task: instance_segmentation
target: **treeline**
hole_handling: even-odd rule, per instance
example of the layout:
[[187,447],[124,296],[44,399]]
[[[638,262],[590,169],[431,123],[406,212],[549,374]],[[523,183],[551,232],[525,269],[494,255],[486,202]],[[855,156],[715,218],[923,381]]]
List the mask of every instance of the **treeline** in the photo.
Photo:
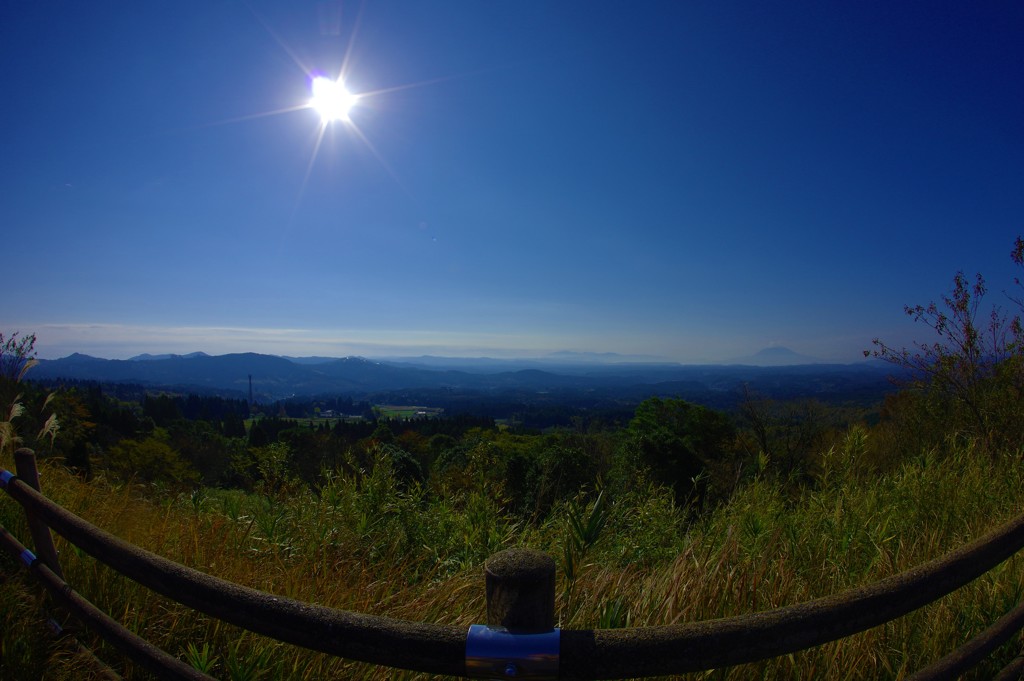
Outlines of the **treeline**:
[[[737,396],[738,408],[727,413],[678,398],[651,397],[630,409],[622,406],[599,412],[560,405],[528,407],[501,424],[489,417],[466,414],[391,420],[378,419],[371,405],[344,397],[267,405],[257,416],[245,400],[208,396],[141,393],[134,401],[111,396],[99,385],[77,384],[54,390],[26,382],[6,384],[19,390],[18,441],[87,478],[98,475],[171,489],[228,488],[273,495],[319,488],[334,477],[367,475],[383,464],[404,488],[415,486],[437,498],[456,498],[486,488],[514,516],[540,523],[557,503],[605,490],[619,496],[653,485],[669,489],[676,505],[694,514],[727,500],[751,478],[774,478],[795,491],[816,484],[830,451],[854,448],[862,471],[880,472],[927,446],[940,449],[950,436],[949,424],[960,424],[958,437],[970,437],[970,409],[932,383],[910,386],[872,409],[827,405],[812,399],[777,401],[747,390]],[[340,414],[361,414],[367,418],[315,419],[312,415],[329,409]]]
[[[902,392],[871,408],[830,406],[813,399],[777,401],[746,390],[735,398],[740,407],[727,413],[678,398],[653,397],[631,407],[617,405],[599,410],[559,405],[508,405],[515,410],[501,424],[489,416],[448,414],[441,417],[380,420],[370,404],[343,397],[288,401],[254,407],[242,399],[161,393],[108,394],[104,385],[75,384],[56,389],[24,382],[18,384],[22,409],[18,422],[22,442],[87,478],[98,475],[168,488],[232,488],[264,494],[319,487],[334,476],[370,474],[376,466],[386,465],[402,486],[418,486],[441,498],[483,489],[500,496],[504,509],[521,518],[542,521],[555,504],[601,489],[620,495],[652,484],[669,489],[677,505],[694,513],[728,499],[744,482],[756,477],[775,477],[794,489],[813,484],[829,450],[854,438],[864,442],[860,465],[869,471],[898,461],[912,421],[916,432],[926,428],[921,411],[931,409],[934,395],[925,391]],[[317,419],[313,415],[326,410],[365,418]],[[60,425],[54,432],[44,432],[50,416]]]
[[[957,438],[978,438],[968,430],[972,410],[931,384],[910,386],[871,409],[830,406],[812,399],[776,401],[747,390],[737,398],[740,408],[723,412],[677,398],[651,397],[630,410],[598,414],[559,407],[548,416],[564,425],[542,429],[525,427],[523,419],[498,424],[493,418],[465,414],[405,419],[313,419],[317,409],[374,414],[370,405],[346,399],[266,405],[266,414],[253,416],[247,401],[195,395],[143,394],[139,402],[109,396],[101,386],[81,384],[53,390],[22,381],[20,389],[19,441],[86,478],[101,476],[172,490],[224,488],[277,497],[320,488],[338,476],[359,478],[384,465],[400,486],[436,499],[462,499],[486,489],[506,512],[525,521],[543,522],[558,504],[604,491],[613,499],[656,486],[668,490],[676,506],[692,516],[723,503],[752,479],[774,479],[794,492],[818,485],[832,451],[855,457],[857,468],[865,474],[880,474],[928,448],[937,453]],[[44,427],[53,417],[60,426],[53,433]]]
[[[53,390],[27,382],[19,384],[23,409],[19,419],[23,442],[86,478],[98,475],[172,488],[217,487],[259,492],[318,487],[333,476],[367,473],[386,464],[403,486],[417,485],[447,496],[475,488],[496,490],[508,511],[524,518],[542,519],[555,503],[600,489],[626,491],[651,482],[671,489],[678,505],[694,508],[726,498],[744,480],[755,475],[777,475],[793,481],[811,480],[820,455],[852,423],[868,423],[868,412],[827,407],[815,401],[775,402],[749,393],[742,398],[743,409],[728,414],[677,398],[650,398],[632,409],[621,406],[596,412],[561,405],[521,407],[500,425],[491,417],[468,414],[388,420],[378,419],[370,404],[343,397],[269,404],[256,416],[247,401],[210,396],[141,393],[134,401],[111,396],[98,384],[76,384]],[[313,415],[328,409],[339,414],[359,414],[367,418],[313,419]],[[56,432],[33,437],[51,415],[60,425]]]

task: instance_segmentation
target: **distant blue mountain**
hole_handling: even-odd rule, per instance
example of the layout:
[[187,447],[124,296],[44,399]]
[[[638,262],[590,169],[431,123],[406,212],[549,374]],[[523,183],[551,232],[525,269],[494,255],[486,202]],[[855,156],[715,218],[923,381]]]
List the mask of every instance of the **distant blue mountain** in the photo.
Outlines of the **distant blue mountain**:
[[161,360],[177,358],[184,358],[188,359],[198,357],[207,357],[208,355],[202,352],[195,352],[184,355],[168,354],[153,355],[148,353],[145,353],[129,358],[129,361],[140,361]]
[[725,362],[726,365],[745,365],[766,367],[824,364],[822,360],[797,353],[791,349],[781,346],[771,346],[763,349],[751,356],[739,358]]
[[[710,396],[719,401],[734,399],[744,385],[767,396],[879,395],[889,389],[886,378],[892,367],[875,363],[852,365],[811,364],[805,357],[784,349],[769,349],[740,364],[730,365],[684,365],[672,363],[554,361],[451,358],[416,358],[409,362],[379,361],[357,357],[297,359],[251,353],[210,356],[203,353],[160,356],[145,355],[129,360],[106,360],[77,353],[57,360],[42,360],[30,371],[29,380],[79,380],[106,383],[130,383],[167,390],[247,397],[250,375],[258,400],[276,400],[295,396],[332,395],[364,396],[400,393],[411,400],[413,395],[464,394],[509,395],[519,400],[574,396],[590,399],[640,399],[655,394],[699,400]],[[773,359],[777,366],[763,366]]]
[[625,355],[614,353],[585,353],[562,351],[539,357],[505,359],[486,357],[446,357],[426,355],[411,357],[382,357],[377,360],[395,365],[440,370],[452,370],[476,373],[492,373],[536,369],[558,373],[569,373],[574,374],[600,372],[605,369],[615,370],[641,366],[681,366],[680,364],[651,356]]
[[628,363],[665,364],[673,362],[664,358],[647,355],[626,355],[608,352],[603,353],[568,351],[557,351],[543,357],[539,360],[548,363],[554,362],[559,363],[613,364]]
[[315,364],[322,364],[336,361],[338,357],[330,357],[312,356],[302,357],[282,356],[286,359],[298,364],[310,365]]

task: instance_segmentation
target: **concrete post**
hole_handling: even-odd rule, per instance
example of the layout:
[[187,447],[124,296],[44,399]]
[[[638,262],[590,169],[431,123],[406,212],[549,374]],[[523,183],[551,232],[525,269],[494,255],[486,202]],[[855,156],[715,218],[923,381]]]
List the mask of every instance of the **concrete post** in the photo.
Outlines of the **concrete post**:
[[[26,511],[26,517],[33,540],[36,555],[59,577],[63,580],[64,578],[50,530],[45,522]],[[35,454],[33,450],[26,448],[19,448],[14,454],[17,477],[38,492],[41,492]]]
[[514,548],[499,552],[490,557],[485,564],[486,599],[487,603],[487,625],[491,627],[503,627],[511,633],[530,634],[551,632],[554,628],[555,576],[555,561],[543,552],[527,549]]

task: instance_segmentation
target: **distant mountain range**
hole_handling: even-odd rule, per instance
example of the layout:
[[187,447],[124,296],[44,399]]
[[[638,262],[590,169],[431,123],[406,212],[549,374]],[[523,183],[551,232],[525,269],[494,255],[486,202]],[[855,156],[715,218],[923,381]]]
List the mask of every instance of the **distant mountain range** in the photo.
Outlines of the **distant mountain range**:
[[[845,365],[810,363],[781,366],[758,366],[746,360],[727,365],[689,365],[631,357],[626,362],[621,355],[557,355],[540,359],[514,359],[417,357],[374,360],[357,357],[333,358],[318,357],[294,358],[248,353],[212,356],[199,352],[186,355],[140,355],[128,360],[107,360],[77,353],[57,360],[41,360],[28,376],[31,380],[130,383],[154,389],[248,397],[250,380],[257,400],[266,401],[331,394],[362,397],[401,392],[406,398],[423,400],[441,395],[509,395],[525,401],[540,396],[640,399],[653,394],[676,395],[691,399],[720,400],[725,393],[739,393],[743,384],[763,395],[782,397],[809,396],[834,398],[879,395],[891,388],[886,378],[892,367],[875,362]],[[766,364],[805,358],[783,348],[770,348],[748,359]]]
[[738,364],[757,366],[785,366],[819,364],[825,363],[824,361],[805,355],[800,354],[788,348],[780,346],[772,346],[761,350],[753,355],[724,362],[729,365]]
[[154,355],[145,353],[129,358],[129,361],[137,361],[160,360],[179,358],[189,359],[199,357],[204,357],[209,356],[205,353],[201,352],[194,352],[184,355],[166,354]]

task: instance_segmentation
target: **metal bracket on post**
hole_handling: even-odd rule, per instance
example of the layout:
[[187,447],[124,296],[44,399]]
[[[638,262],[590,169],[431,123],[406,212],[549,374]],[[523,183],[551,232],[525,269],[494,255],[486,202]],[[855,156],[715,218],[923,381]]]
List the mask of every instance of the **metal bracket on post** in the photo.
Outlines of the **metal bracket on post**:
[[559,674],[560,632],[554,626],[555,563],[551,557],[539,551],[514,547],[493,555],[485,562],[485,579],[487,610],[487,625],[472,625],[467,635],[465,673],[471,677],[494,679],[557,679]]
[[556,680],[559,674],[560,630],[556,629],[545,633],[515,634],[501,628],[494,628],[483,625],[471,625],[467,634],[465,667],[467,675],[474,678]]

